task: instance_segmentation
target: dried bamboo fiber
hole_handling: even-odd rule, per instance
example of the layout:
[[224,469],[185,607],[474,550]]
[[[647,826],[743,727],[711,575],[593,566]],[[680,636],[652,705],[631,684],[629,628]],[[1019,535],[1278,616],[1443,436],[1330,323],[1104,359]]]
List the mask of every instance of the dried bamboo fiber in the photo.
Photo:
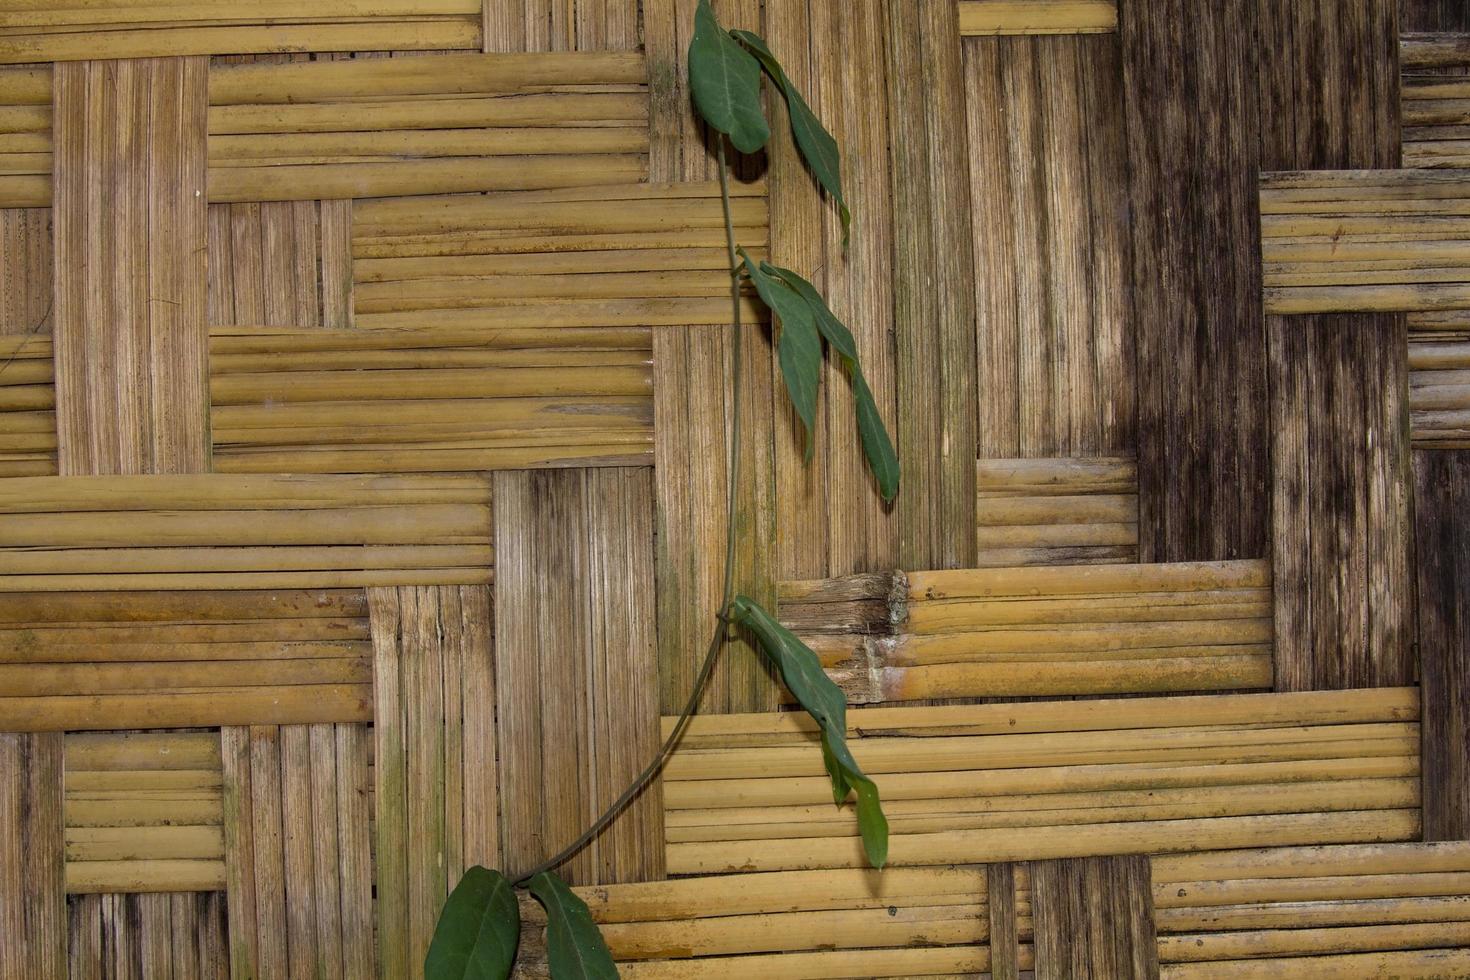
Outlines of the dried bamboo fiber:
[[1261,182],[1261,211],[1266,311],[1275,314],[1350,312],[1444,311],[1470,308],[1470,266],[1464,261],[1470,232],[1470,171],[1364,171],[1306,171],[1263,174]]
[[959,0],[959,24],[962,35],[1009,35],[1107,33],[1117,31],[1117,3],[1113,0]]
[[426,582],[489,582],[492,556],[488,481],[473,477],[355,477],[333,476],[264,477],[210,476],[38,477],[6,480],[0,490],[0,587],[8,591],[184,590],[345,587]]
[[651,337],[647,329],[605,329],[513,338],[497,333],[431,328],[364,331],[214,331],[211,361],[215,469],[226,473],[451,471],[636,464],[648,461],[653,451]]
[[[1302,695],[1244,695],[954,708],[863,709],[849,712],[854,754],[884,795],[893,831],[890,860],[898,866],[1229,848],[1260,842],[1287,844],[1389,841],[1411,838],[1419,833],[1418,738],[1414,693],[1411,689]],[[860,867],[863,858],[851,809],[833,809],[815,741],[798,722],[780,722],[761,716],[730,716],[695,725],[664,772],[669,872],[677,874]]]
[[1470,943],[1470,843],[1402,844],[1269,849],[1156,858],[1152,874],[1160,961],[1173,965],[1163,972],[1166,977],[1346,976],[1350,975],[1443,976],[1459,974],[1455,966]]
[[977,563],[980,567],[1035,565],[1118,563],[1138,560],[1137,463],[1131,458],[1114,458],[986,459],[977,460]]

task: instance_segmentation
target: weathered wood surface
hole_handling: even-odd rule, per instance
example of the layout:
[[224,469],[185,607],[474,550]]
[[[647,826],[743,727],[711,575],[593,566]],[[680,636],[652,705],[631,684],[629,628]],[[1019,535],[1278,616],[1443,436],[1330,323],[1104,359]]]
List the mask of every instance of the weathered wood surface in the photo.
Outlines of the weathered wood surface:
[[64,884],[63,749],[61,734],[31,735],[0,733],[0,976],[59,978],[64,975],[67,952],[67,932]]
[[1131,856],[1072,859],[1031,863],[1030,872],[1034,930],[1034,969],[1037,980],[1079,980],[1124,977],[1148,980],[1159,976],[1148,857]]
[[484,50],[488,52],[635,50],[640,41],[638,0],[483,0]]
[[230,977],[225,902],[222,893],[124,893],[76,895],[68,901],[69,936],[67,976],[76,980],[102,980],[107,977],[140,980],[220,980]]

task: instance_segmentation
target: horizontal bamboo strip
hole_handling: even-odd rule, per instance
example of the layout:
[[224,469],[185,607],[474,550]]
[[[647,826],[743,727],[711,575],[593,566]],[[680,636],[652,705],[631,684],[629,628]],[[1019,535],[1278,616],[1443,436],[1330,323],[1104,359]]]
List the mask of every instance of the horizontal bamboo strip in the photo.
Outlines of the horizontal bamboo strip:
[[1269,564],[1261,561],[1232,561],[1228,562],[1098,566],[1083,568],[1045,568],[1002,570],[990,569],[908,572],[910,600],[924,600],[1046,595],[1098,595],[1129,592],[1200,591],[1267,588],[1271,585]]
[[1269,646],[1273,632],[1272,623],[1265,619],[1229,619],[1164,622],[1100,624],[1063,624],[967,631],[898,637],[887,654],[889,664],[903,666],[1029,657],[1082,660],[1151,655],[1145,651],[1227,650],[1244,646],[1243,652],[1258,652],[1262,646]]
[[382,569],[350,571],[210,573],[205,577],[196,572],[105,575],[89,574],[0,576],[0,591],[15,592],[32,590],[68,592],[86,589],[115,592],[146,590],[188,591],[199,588],[255,590],[274,587],[285,588],[360,588],[382,585],[418,585],[437,584],[458,585],[487,584],[493,576],[484,566],[459,567],[445,566],[425,569]]
[[746,956],[701,958],[694,962],[674,960],[662,962],[620,963],[618,969],[623,980],[674,980],[691,976],[691,968],[704,980],[742,980],[754,976],[775,980],[821,980],[857,977],[925,977],[970,976],[986,972],[990,964],[989,948],[982,946],[940,946],[942,947],[878,950],[870,949],[764,954]]
[[1206,880],[1309,878],[1336,875],[1372,876],[1401,873],[1470,872],[1470,842],[1453,841],[1402,846],[1396,845],[1337,847],[1270,848],[1211,854],[1177,855],[1159,859],[1152,869],[1155,882],[1171,883]]
[[372,683],[370,664],[366,659],[331,658],[265,661],[229,661],[110,664],[34,664],[0,665],[0,697],[54,697],[77,693],[102,694],[165,692],[175,689],[278,687],[294,685],[343,685]]
[[961,0],[958,6],[961,35],[1007,35],[1105,33],[1117,31],[1117,3],[1113,0]]
[[65,765],[68,772],[89,771],[110,771],[146,768],[167,769],[217,769],[221,766],[218,735],[207,733],[143,733],[98,735],[74,733],[65,738]]
[[915,667],[884,667],[880,678],[871,682],[878,694],[872,701],[900,701],[953,697],[960,694],[1002,697],[1121,694],[1147,692],[1267,689],[1273,684],[1273,660],[1269,650],[1257,655],[1197,656],[1127,660],[1114,659],[1093,663],[1041,663],[1029,661],[982,663],[955,663]]
[[221,860],[145,860],[141,861],[108,861],[88,862],[68,861],[65,869],[67,894],[221,891],[225,886],[225,862]]
[[62,479],[12,480],[0,483],[0,510],[7,514],[138,511],[305,510],[350,508],[367,502],[379,507],[410,507],[420,505],[480,505],[489,499],[489,481],[476,476],[328,477],[293,476],[233,477],[225,481],[211,475],[187,476],[137,476],[69,477]]
[[246,327],[215,327],[211,333],[211,367],[223,371],[237,365],[250,368],[261,363],[292,362],[308,353],[331,358],[327,363],[336,366],[360,366],[358,359],[443,356],[446,349],[471,348],[481,351],[533,349],[546,351],[564,347],[576,350],[652,350],[652,337],[649,328],[592,327],[551,330],[516,328],[488,332],[472,329],[452,330],[440,327],[426,328],[413,327],[390,330],[303,330],[296,328]]
[[[731,316],[730,299],[695,298],[578,300],[556,299],[527,304],[506,303],[466,309],[413,311],[378,314],[364,314],[357,317],[357,326],[374,330],[410,327],[495,330],[534,327],[557,329],[609,326],[614,327],[694,326],[728,324]],[[762,322],[769,319],[768,311],[756,299],[744,298],[741,315],[749,322]]]
[[1405,949],[1426,949],[1470,946],[1470,922],[1416,923],[1329,928],[1293,928],[1238,931],[1221,934],[1199,933],[1160,937],[1158,943],[1161,963],[1200,962],[1239,959],[1273,959],[1295,955],[1313,955]]
[[193,692],[150,693],[146,695],[112,694],[35,697],[0,697],[0,724],[8,731],[63,731],[100,728],[135,729],[262,724],[297,724],[371,721],[372,685],[364,684],[295,685],[282,687],[215,688]]
[[1409,396],[1411,431],[1414,444],[1421,447],[1448,448],[1470,445],[1470,341],[1429,341],[1413,338],[1410,344],[1409,367]]
[[1404,922],[1470,922],[1470,895],[1381,899],[1362,899],[1320,902],[1286,902],[1214,907],[1199,909],[1182,908],[1159,910],[1156,916],[1160,932],[1233,931],[1238,930],[1312,926],[1325,927]]
[[[275,590],[268,592],[196,591],[187,595],[147,592],[107,596],[86,593],[52,594],[0,593],[0,624],[4,626],[54,624],[69,626],[77,624],[194,624],[206,629],[220,621],[321,620],[364,619],[367,615],[366,597],[361,590]],[[319,631],[290,635],[326,636],[343,627],[330,622],[322,624]]]
[[[215,472],[231,474],[278,472],[283,469],[328,473],[362,473],[388,471],[463,470],[503,470],[571,467],[632,467],[653,465],[653,450],[651,437],[646,445],[590,444],[571,446],[538,446],[531,448],[472,448],[425,445],[409,449],[375,448],[287,450],[277,451],[240,450],[224,451],[215,459]],[[395,584],[470,584],[486,580],[469,572],[450,583],[448,579],[436,580],[430,574],[410,579],[397,575]],[[363,580],[343,578],[341,584],[376,584]]]
[[1456,895],[1470,894],[1470,872],[1443,872],[1350,874],[1351,867],[1342,867],[1338,875],[1294,878],[1242,878],[1217,881],[1165,882],[1155,879],[1153,895],[1156,908],[1189,908],[1282,902],[1301,902]]
[[69,794],[66,799],[66,820],[69,827],[99,827],[128,828],[147,827],[173,823],[204,825],[221,825],[223,820],[223,804],[219,798],[168,798],[164,799],[132,798],[93,800]]
[[66,860],[71,861],[85,861],[218,860],[224,857],[223,830],[218,826],[171,825],[152,827],[105,828],[68,828],[66,832]]
[[[541,135],[564,141],[600,128],[634,129],[647,121],[647,100],[637,92],[597,91],[382,100],[353,102],[302,102],[214,107],[209,112],[211,166],[227,158],[219,151],[247,145],[244,136],[273,138],[262,144],[249,144],[258,149],[277,149],[266,158],[302,156],[305,148],[321,144],[320,140],[297,144],[288,140],[320,134],[337,141],[352,139],[354,134],[374,134],[383,138],[404,137],[417,132],[439,133],[441,140],[452,135],[485,137],[496,133],[534,142],[528,156],[555,152],[533,141]],[[646,153],[646,136],[626,152]]]
[[1161,967],[1161,980],[1272,980],[1286,975],[1301,980],[1337,980],[1346,976],[1393,977],[1399,980],[1429,980],[1464,975],[1470,971],[1470,949],[1454,948],[1396,952],[1352,953],[1271,959],[1171,964]]

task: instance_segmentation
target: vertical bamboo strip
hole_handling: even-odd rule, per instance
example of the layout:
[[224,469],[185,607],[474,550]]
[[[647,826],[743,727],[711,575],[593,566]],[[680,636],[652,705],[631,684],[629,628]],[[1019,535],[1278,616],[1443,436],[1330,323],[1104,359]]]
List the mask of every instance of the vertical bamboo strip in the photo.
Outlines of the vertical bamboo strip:
[[63,751],[61,734],[34,735],[0,734],[0,976],[60,980],[66,973],[67,942],[63,860]]
[[639,44],[638,0],[483,0],[484,51],[488,52],[636,50]]
[[887,68],[894,217],[895,324],[897,392],[896,437],[906,485],[898,501],[901,566],[916,568],[970,567],[974,564],[975,544],[967,535],[953,533],[973,520],[977,410],[973,236],[966,162],[967,132],[957,10],[953,0],[916,0],[888,6]]
[[70,939],[68,973],[71,978],[135,978],[139,980],[223,980],[231,974],[224,947],[226,911],[223,894],[203,893],[103,894],[77,895],[68,901]]
[[1031,863],[1031,901],[1035,933],[1035,974],[1038,980],[1105,980],[1112,977],[1155,978],[1159,975],[1158,954],[1154,931],[1151,882],[1147,856],[1068,859]]
[[1019,980],[1019,968],[1020,938],[1018,924],[1017,877],[1017,865],[1010,863],[999,863],[988,866],[986,872],[992,980]]
[[209,284],[208,289],[208,314],[210,326],[349,327],[351,305],[351,203],[347,201],[286,201],[276,202],[208,205]]
[[52,255],[52,214],[50,208],[0,208],[0,334],[50,333],[53,318]]
[[55,266],[66,271],[56,282],[55,320],[58,422],[61,472],[69,474],[108,472],[198,472],[207,468],[206,212],[203,195],[207,99],[206,58],[74,63],[57,66],[54,76],[55,134]]
[[1402,30],[1406,32],[1455,33],[1470,33],[1470,9],[1456,0],[1402,0]]
[[[651,473],[642,469],[497,473],[497,537],[509,548],[496,564],[498,741],[505,748],[501,761],[502,786],[519,788],[504,799],[501,823],[504,850],[522,870],[566,847],[608,806],[654,754],[657,746],[656,701],[646,682],[654,663]],[[660,784],[655,783],[604,833],[563,867],[570,879],[581,883],[644,880],[661,876],[662,809]]]

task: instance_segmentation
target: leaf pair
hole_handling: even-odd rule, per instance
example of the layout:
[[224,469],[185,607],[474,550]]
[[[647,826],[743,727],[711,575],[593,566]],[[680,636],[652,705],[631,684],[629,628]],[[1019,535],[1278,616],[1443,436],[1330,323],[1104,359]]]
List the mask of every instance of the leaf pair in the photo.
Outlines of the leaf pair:
[[846,742],[846,696],[826,674],[815,653],[757,603],[745,596],[738,596],[732,605],[732,619],[755,636],[762,650],[776,665],[787,688],[819,725],[824,763],[832,782],[835,803],[840,807],[852,793],[856,792],[858,821],[867,859],[872,866],[881,868],[887,861],[889,829],[876,785],[861,771]]
[[742,248],[740,252],[745,270],[762,301],[780,320],[778,358],[787,390],[808,435],[806,457],[811,459],[822,361],[822,338],[839,354],[849,371],[855,403],[857,424],[864,452],[884,500],[892,502],[899,490],[900,470],[898,459],[874,398],[861,369],[855,339],[811,283],[793,271],[764,262],[756,263]]
[[735,148],[749,155],[765,146],[771,135],[760,98],[760,76],[763,68],[781,93],[787,105],[793,137],[805,163],[821,185],[838,205],[846,244],[850,233],[851,213],[843,194],[839,148],[761,37],[745,30],[726,31],[719,23],[708,0],[699,0],[689,55],[690,88],[699,113],[712,128],[728,136]]
[[[511,883],[502,873],[476,866],[467,871],[450,896],[443,909],[424,964],[425,980],[504,980],[512,975],[520,939],[520,906]],[[619,973],[586,904],[558,877],[544,871],[532,878],[529,888],[548,914],[547,949],[551,980],[616,980]]]

